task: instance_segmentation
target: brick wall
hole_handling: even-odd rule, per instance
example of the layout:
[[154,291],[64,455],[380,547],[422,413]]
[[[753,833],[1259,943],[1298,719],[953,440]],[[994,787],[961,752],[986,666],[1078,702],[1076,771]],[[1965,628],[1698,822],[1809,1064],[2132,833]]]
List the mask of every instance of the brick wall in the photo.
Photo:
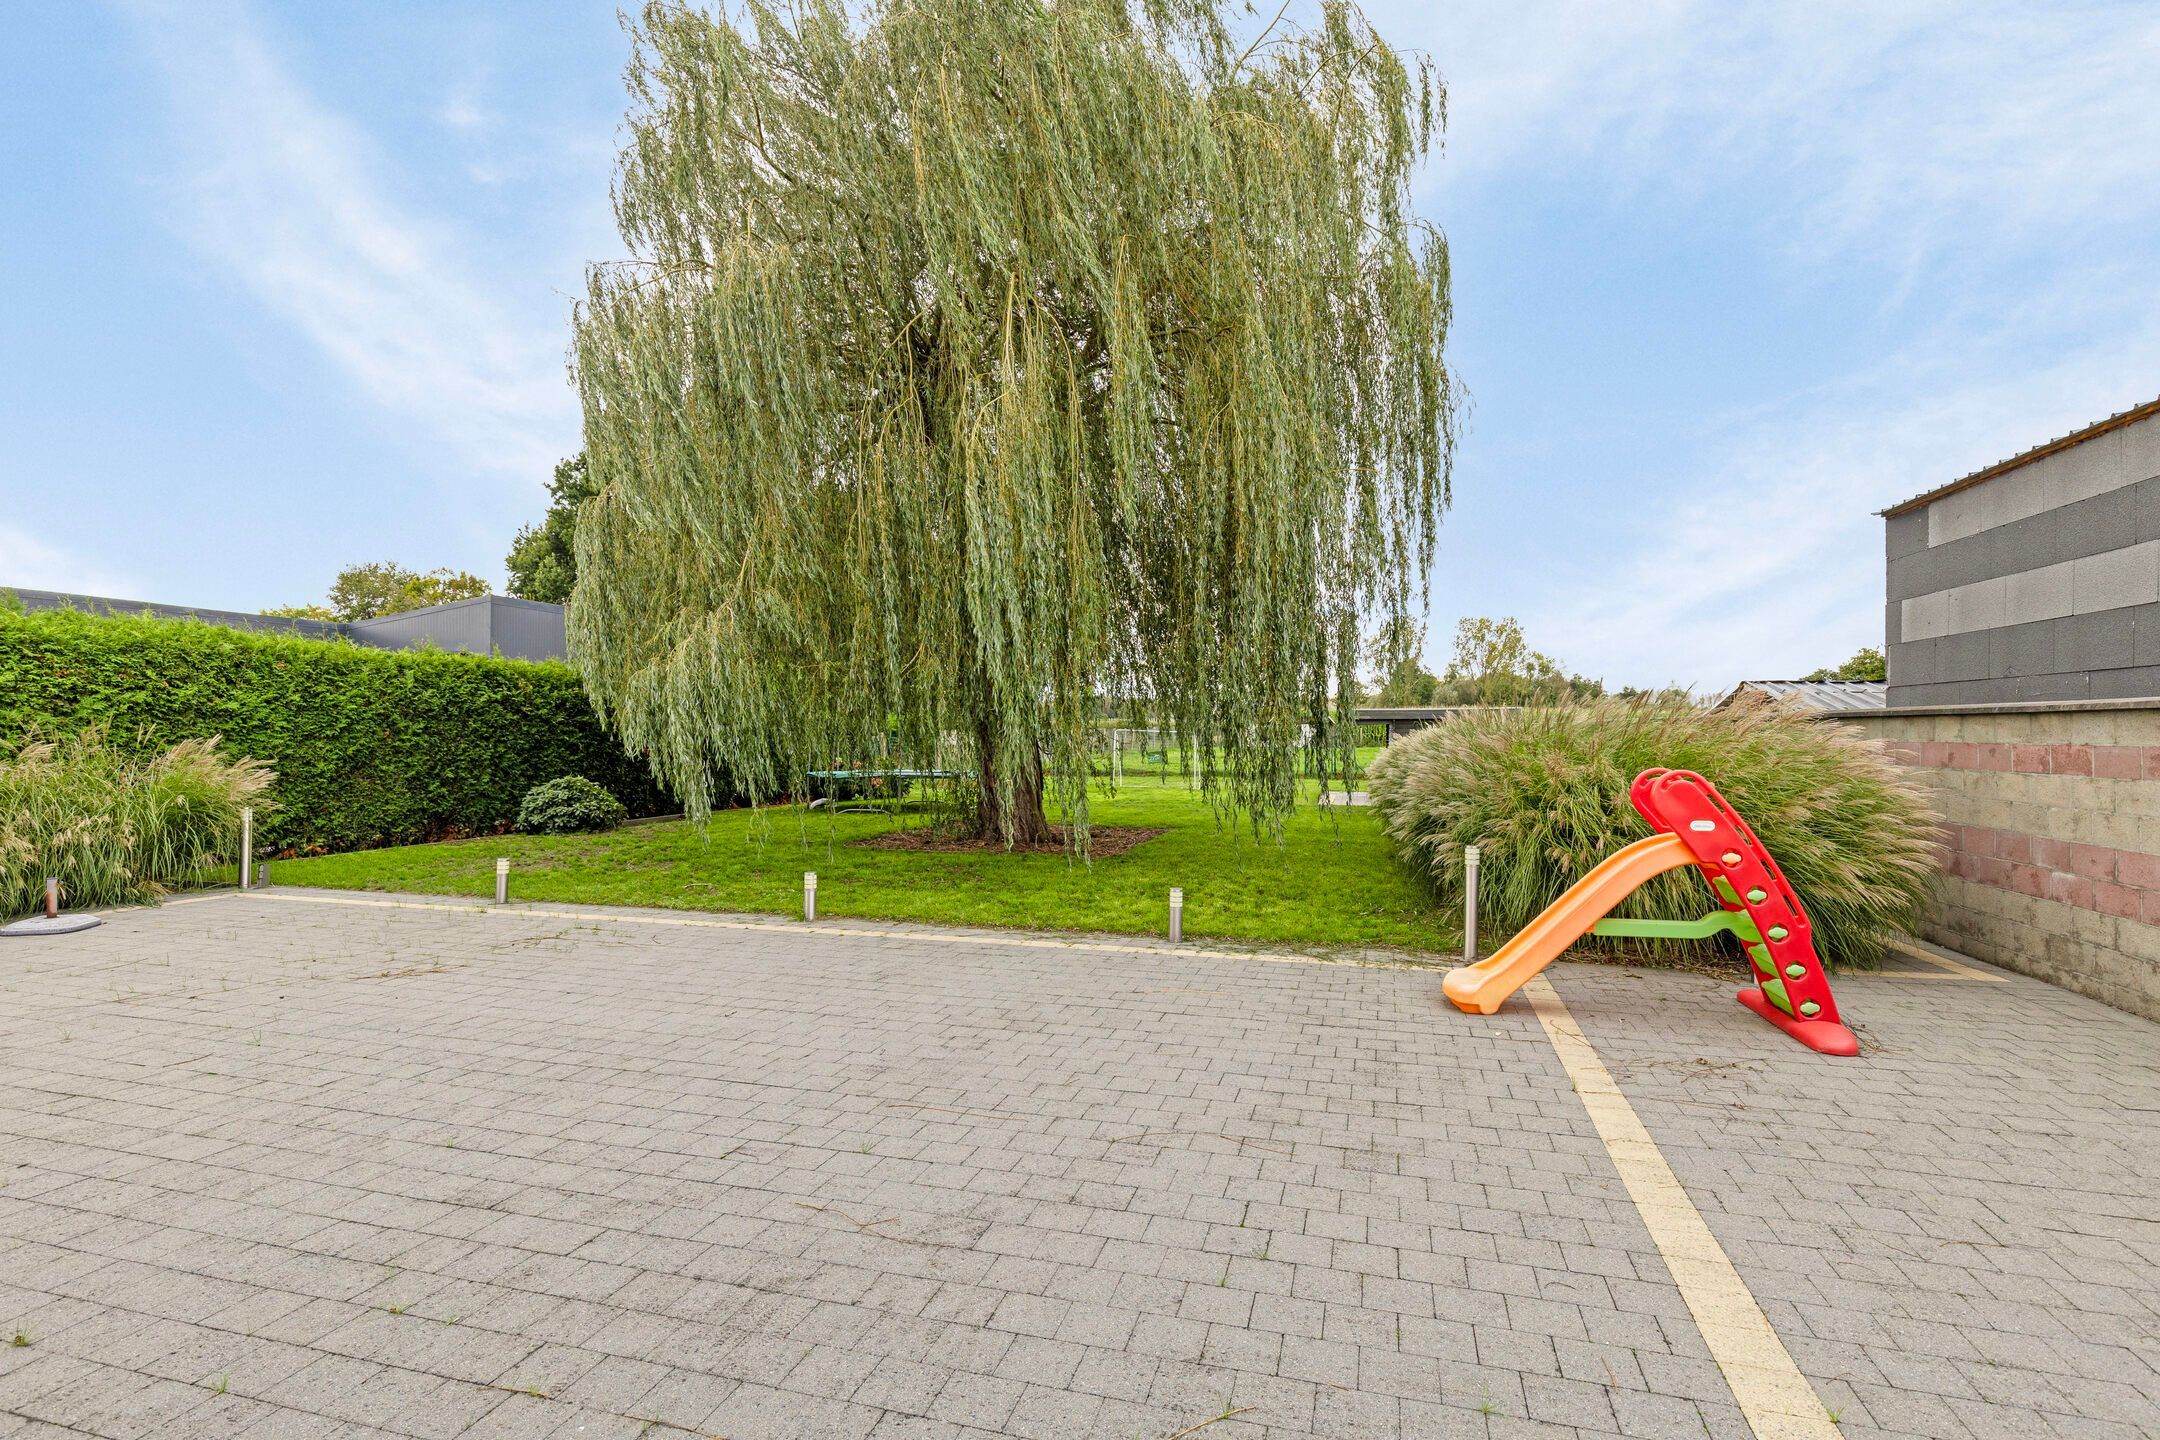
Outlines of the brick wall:
[[1924,931],[1931,940],[2160,1020],[2160,700],[2138,701],[1893,709],[1871,716],[1837,715],[1881,741],[1926,783],[1947,822],[1943,882]]

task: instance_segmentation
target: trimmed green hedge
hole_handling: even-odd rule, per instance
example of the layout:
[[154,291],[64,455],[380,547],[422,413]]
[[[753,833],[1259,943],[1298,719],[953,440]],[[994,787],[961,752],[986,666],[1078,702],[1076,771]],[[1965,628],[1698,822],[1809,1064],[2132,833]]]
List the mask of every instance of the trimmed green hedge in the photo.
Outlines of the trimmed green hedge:
[[12,754],[36,734],[51,738],[106,724],[113,742],[143,757],[189,738],[221,736],[223,753],[262,760],[276,771],[275,810],[258,820],[261,843],[272,852],[317,853],[493,832],[509,827],[531,786],[565,774],[583,774],[604,785],[638,815],[671,810],[642,760],[632,757],[598,723],[570,666],[429,651],[379,651],[344,642],[283,637],[196,622],[50,611],[25,614],[0,603],[0,755]]

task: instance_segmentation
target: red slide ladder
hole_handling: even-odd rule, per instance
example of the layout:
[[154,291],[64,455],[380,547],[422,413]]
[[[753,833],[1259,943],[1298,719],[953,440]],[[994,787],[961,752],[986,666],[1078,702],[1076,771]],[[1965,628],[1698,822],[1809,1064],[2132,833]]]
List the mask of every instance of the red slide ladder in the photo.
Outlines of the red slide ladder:
[[1737,992],[1737,1001],[1813,1050],[1836,1056],[1857,1056],[1858,1038],[1841,1022],[1822,962],[1814,947],[1808,916],[1773,858],[1743,819],[1707,780],[1691,771],[1652,769],[1639,774],[1630,789],[1630,801],[1654,830],[1675,836],[1685,844],[1723,909],[1748,918],[1760,940],[1743,942],[1760,983]]

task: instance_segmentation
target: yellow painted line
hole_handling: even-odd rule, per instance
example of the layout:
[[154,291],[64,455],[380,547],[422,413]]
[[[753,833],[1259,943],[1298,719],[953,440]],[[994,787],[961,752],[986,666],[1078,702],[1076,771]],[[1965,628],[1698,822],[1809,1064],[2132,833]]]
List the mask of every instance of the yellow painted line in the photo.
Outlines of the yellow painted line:
[[1840,1433],[1637,1115],[1552,985],[1540,975],[1522,987],[1704,1338],[1758,1440],[1837,1440]]
[[236,890],[221,890],[198,895],[174,899],[167,899],[160,902],[160,908],[193,904],[235,897],[243,893]]
[[781,935],[881,939],[1126,955],[1149,955],[1170,958],[1219,958],[1295,964],[1340,965],[1385,969],[1428,969],[1408,962],[1368,961],[1277,952],[1220,950],[1181,945],[1176,947],[921,930],[901,930],[842,926],[823,922],[787,922],[625,914],[607,910],[562,910],[495,906],[491,904],[368,899],[342,895],[309,895],[286,891],[250,891],[247,898],[306,904],[448,912],[492,916],[558,919],[590,923],[605,921],[673,927],[716,929]]
[[1985,971],[1955,958],[1925,950],[1913,944],[1893,939],[1889,944],[1889,948],[1940,968],[1945,974],[1922,976],[1883,974],[1875,977],[1885,979],[1954,979],[1993,984],[2007,983],[2007,977]]

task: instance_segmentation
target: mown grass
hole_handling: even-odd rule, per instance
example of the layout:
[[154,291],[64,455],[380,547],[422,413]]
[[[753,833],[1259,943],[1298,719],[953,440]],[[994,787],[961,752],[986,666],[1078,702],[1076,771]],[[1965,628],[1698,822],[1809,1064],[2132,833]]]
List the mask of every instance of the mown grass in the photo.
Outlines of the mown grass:
[[1396,861],[1373,811],[1303,805],[1286,822],[1280,842],[1217,821],[1208,803],[1177,778],[1138,777],[1128,770],[1127,784],[1090,802],[1094,826],[1160,827],[1166,832],[1126,853],[1085,864],[1059,855],[893,851],[850,843],[896,828],[886,816],[776,809],[716,813],[703,836],[685,821],[635,826],[597,835],[550,837],[518,835],[272,862],[273,884],[481,897],[492,895],[495,858],[512,860],[512,899],[799,915],[804,870],[817,871],[819,915],[1022,928],[1162,935],[1169,886],[1184,888],[1186,937],[1330,950],[1378,947],[1433,954],[1458,948],[1458,927]]

